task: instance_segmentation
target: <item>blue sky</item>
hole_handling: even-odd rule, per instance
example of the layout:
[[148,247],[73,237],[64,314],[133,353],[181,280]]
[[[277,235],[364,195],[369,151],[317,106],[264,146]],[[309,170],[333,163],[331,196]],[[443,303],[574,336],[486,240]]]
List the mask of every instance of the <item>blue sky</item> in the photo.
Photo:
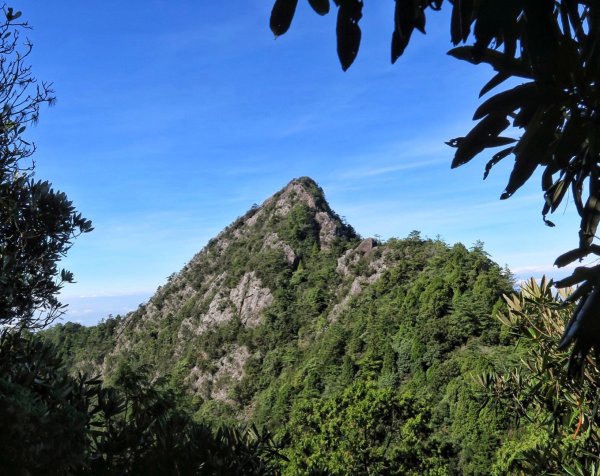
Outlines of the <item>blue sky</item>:
[[335,13],[320,18],[301,0],[290,32],[275,41],[268,27],[271,0],[189,1],[79,1],[43,2],[31,0],[11,3],[35,28],[27,34],[35,45],[31,61],[37,78],[55,83],[57,106],[42,112],[39,125],[28,133],[37,145],[37,174],[68,194],[80,211],[94,222],[95,231],[77,240],[63,265],[75,273],[77,283],[64,289],[63,301],[71,305],[66,319],[88,323],[137,307],[227,224],[298,176],[309,175],[323,187],[331,206],[364,236],[401,237],[416,229],[429,236],[470,245],[481,239],[494,260],[509,265],[519,277],[553,274],[551,265],[557,255],[577,245],[577,218],[573,205],[559,210],[554,218],[557,228],[544,227],[540,216],[542,201],[539,176],[506,202],[498,200],[508,178],[512,158],[498,165],[484,183],[482,179],[485,156],[457,170],[449,170],[454,151],[443,143],[470,130],[480,87],[490,78],[490,69],[456,61],[445,54],[450,47],[447,13],[429,14],[426,37],[417,33],[404,56],[393,67],[388,60],[394,2],[368,1],[364,11],[362,48],[354,65],[344,74],[335,54]]

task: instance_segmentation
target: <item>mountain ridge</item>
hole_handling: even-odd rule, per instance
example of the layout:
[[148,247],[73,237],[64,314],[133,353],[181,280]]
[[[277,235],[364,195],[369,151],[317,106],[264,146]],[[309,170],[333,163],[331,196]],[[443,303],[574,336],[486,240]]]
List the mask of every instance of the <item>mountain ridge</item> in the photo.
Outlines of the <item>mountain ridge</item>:
[[[397,395],[405,395],[411,411],[421,412],[434,448],[441,441],[449,454],[443,465],[454,469],[446,474],[486,474],[494,447],[477,437],[477,428],[464,422],[477,421],[480,404],[470,374],[476,369],[492,368],[507,360],[509,352],[503,347],[499,324],[492,316],[503,294],[512,291],[511,275],[491,260],[481,246],[448,245],[442,241],[422,238],[418,232],[382,243],[373,238],[362,238],[330,208],[320,187],[308,177],[300,177],[246,213],[222,231],[137,310],[90,333],[102,332],[100,352],[65,343],[58,328],[53,337],[76,354],[71,359],[73,370],[102,370],[107,386],[131,369],[146,368],[155,379],[162,377],[185,398],[198,420],[216,424],[243,421],[263,425],[283,435],[291,432],[290,460],[302,465],[303,438],[317,431],[305,422],[328,426],[319,416],[328,405],[345,406],[358,395],[398,403]],[[490,419],[490,434],[499,434],[503,419]],[[341,451],[336,445],[327,451]],[[288,474],[306,474],[299,470]]]

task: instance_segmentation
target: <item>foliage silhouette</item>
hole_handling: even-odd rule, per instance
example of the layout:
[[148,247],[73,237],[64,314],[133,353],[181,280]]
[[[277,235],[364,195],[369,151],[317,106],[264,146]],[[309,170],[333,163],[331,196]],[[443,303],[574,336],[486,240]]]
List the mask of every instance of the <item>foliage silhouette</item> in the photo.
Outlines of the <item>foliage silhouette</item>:
[[252,426],[221,427],[216,430],[195,421],[179,400],[175,391],[167,387],[163,378],[151,383],[146,369],[121,366],[113,387],[104,387],[101,380],[82,374],[71,376],[55,347],[34,334],[5,329],[0,334],[0,442],[3,450],[0,456],[0,473],[8,475],[48,474],[112,475],[116,474],[151,475],[176,474],[185,475],[267,475],[275,473],[274,464],[282,458],[279,446],[268,432]]
[[9,475],[34,474],[47,474],[48,468],[53,468],[55,474],[66,474],[85,461],[85,433],[89,421],[88,412],[94,392],[92,383],[85,377],[74,378],[69,376],[65,367],[54,348],[32,335],[25,332],[18,333],[5,329],[0,332],[0,425],[2,429],[0,440],[2,451],[0,455],[0,473]]

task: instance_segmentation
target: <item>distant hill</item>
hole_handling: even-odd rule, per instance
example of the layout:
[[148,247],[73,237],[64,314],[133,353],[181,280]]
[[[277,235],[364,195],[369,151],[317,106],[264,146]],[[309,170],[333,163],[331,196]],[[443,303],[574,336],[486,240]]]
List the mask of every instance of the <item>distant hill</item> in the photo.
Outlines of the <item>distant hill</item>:
[[516,358],[492,315],[503,294],[512,290],[511,274],[489,259],[482,246],[449,245],[440,240],[423,239],[416,231],[404,239],[392,239],[382,243],[373,238],[363,239],[330,208],[320,187],[308,177],[297,178],[262,204],[248,211],[214,238],[183,269],[171,276],[149,301],[127,316],[89,328],[66,323],[44,332],[45,337],[58,345],[74,371],[80,369],[102,371],[108,384],[123,366],[149,368],[154,376],[165,376],[188,400],[197,419],[212,423],[246,421],[265,426],[287,441],[285,474],[437,474],[489,474],[508,423],[500,410],[486,407],[474,376],[493,368],[503,367]]

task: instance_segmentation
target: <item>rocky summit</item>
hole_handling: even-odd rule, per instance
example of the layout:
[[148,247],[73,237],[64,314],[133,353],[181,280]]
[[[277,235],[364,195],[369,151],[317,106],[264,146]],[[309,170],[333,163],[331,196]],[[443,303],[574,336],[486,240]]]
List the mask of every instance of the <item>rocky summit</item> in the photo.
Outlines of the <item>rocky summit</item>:
[[123,321],[120,338],[105,362],[104,371],[110,373],[114,362],[125,356],[136,356],[145,352],[149,341],[156,341],[156,354],[152,359],[157,368],[167,371],[183,360],[188,371],[184,384],[204,398],[233,403],[228,396],[233,387],[244,375],[244,368],[251,354],[247,346],[235,339],[220,346],[218,359],[204,351],[193,351],[204,347],[200,342],[204,336],[217,333],[223,328],[253,329],[263,324],[276,298],[294,277],[302,274],[308,260],[320,255],[336,259],[336,275],[320,292],[327,295],[328,302],[323,301],[320,315],[326,319],[335,319],[351,296],[359,293],[363,286],[375,280],[383,268],[383,258],[369,260],[370,276],[354,276],[351,283],[347,278],[352,274],[350,268],[363,256],[371,253],[377,244],[374,239],[361,240],[353,229],[342,220],[329,206],[320,187],[311,178],[303,177],[294,180],[259,206],[251,209],[215,237],[179,272],[170,277],[168,283],[158,289],[153,297]]

